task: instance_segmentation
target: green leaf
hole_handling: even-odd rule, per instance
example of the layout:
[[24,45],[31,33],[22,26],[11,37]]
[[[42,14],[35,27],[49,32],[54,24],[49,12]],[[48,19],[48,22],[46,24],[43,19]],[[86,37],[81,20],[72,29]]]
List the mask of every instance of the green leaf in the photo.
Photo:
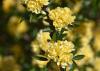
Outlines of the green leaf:
[[30,30],[30,32],[33,38],[36,37],[36,36],[38,32],[38,31],[35,27],[34,30],[33,28],[31,32]]
[[75,68],[77,68],[77,65],[74,60],[73,63],[70,67],[70,71],[74,71]]
[[53,30],[49,28],[46,28],[42,30],[45,32],[53,32]]
[[55,42],[57,39],[56,33],[54,33],[52,37],[52,38]]
[[62,28],[60,32],[61,34],[65,31],[69,31],[65,28]]
[[98,51],[97,53],[96,51],[96,56],[99,57],[100,57],[100,51]]
[[38,55],[34,57],[39,60],[45,61],[49,60],[44,56],[42,55]]
[[74,56],[73,59],[75,60],[79,60],[84,58],[84,55],[76,55],[78,56]]
[[75,46],[75,51],[73,51],[74,56],[77,52],[82,46],[81,40],[79,39],[81,39],[79,35],[80,34],[76,34],[73,42]]

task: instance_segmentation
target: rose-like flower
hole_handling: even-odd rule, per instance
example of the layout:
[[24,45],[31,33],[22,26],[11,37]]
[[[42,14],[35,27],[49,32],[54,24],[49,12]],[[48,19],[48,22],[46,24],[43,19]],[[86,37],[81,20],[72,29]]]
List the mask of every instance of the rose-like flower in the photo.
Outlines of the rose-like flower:
[[48,1],[50,0],[27,0],[26,3],[28,10],[32,12],[37,14],[41,13],[43,6],[48,5],[50,3]]
[[56,9],[50,10],[49,11],[49,16],[52,21],[53,21],[53,25],[57,28],[62,28],[74,22],[75,16],[72,16],[72,10],[71,12],[70,8],[66,7],[62,8],[58,7]]
[[53,42],[49,43],[49,46],[47,54],[48,52],[48,58],[49,58],[55,61],[56,63],[57,61],[57,65],[62,65],[60,66],[65,67],[71,64],[72,64],[72,62],[73,54],[70,52],[74,51],[74,44],[73,46],[72,42],[68,42],[66,39],[65,41],[61,41]]

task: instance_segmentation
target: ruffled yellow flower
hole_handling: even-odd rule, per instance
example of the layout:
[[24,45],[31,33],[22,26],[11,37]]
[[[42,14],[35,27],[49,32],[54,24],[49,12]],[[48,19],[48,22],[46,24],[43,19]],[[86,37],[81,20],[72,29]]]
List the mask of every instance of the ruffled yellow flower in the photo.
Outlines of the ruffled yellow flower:
[[65,41],[56,41],[58,42],[53,42],[49,43],[49,46],[47,54],[48,52],[48,58],[53,60],[58,63],[57,64],[57,65],[61,65],[62,67],[69,66],[67,65],[72,64],[72,62],[73,54],[70,52],[74,51],[74,46],[71,42]]
[[65,27],[65,26],[70,24],[74,22],[75,16],[72,16],[72,10],[71,12],[70,8],[66,7],[62,8],[58,7],[56,9],[50,10],[49,11],[49,16],[52,21],[53,19],[53,24],[56,28],[60,28]]
[[38,33],[37,38],[37,39],[41,48],[45,51],[48,49],[48,40],[52,39],[50,37],[50,33],[48,32],[43,32],[42,30]]
[[50,3],[48,1],[50,0],[27,0],[26,4],[29,11],[30,11],[37,14],[41,13],[41,11],[44,5],[48,5]]

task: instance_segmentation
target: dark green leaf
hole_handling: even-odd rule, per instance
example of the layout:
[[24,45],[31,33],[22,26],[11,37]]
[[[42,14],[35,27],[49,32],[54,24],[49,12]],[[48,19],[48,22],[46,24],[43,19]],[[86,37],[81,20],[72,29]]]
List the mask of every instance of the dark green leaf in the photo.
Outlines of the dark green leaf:
[[79,68],[78,67],[75,61],[73,61],[73,63],[70,67],[70,71],[74,71],[75,68]]
[[100,52],[99,50],[96,54],[97,57],[100,57]]
[[69,31],[65,28],[62,28],[60,32],[61,34],[65,31]]
[[41,55],[38,55],[34,57],[38,59],[38,60],[47,61],[48,60],[45,56]]
[[79,60],[85,57],[83,56],[85,55],[76,55],[78,56],[74,56],[73,59],[75,60]]
[[57,39],[56,33],[54,33],[52,37],[52,38],[55,42]]
[[47,32],[52,32],[54,31],[49,28],[46,28],[42,31]]

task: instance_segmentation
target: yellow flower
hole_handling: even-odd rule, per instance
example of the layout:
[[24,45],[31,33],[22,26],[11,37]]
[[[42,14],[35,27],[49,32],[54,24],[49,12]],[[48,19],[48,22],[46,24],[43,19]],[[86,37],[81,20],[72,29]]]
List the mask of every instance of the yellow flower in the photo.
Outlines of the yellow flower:
[[[73,41],[76,37],[77,33],[81,39],[80,40],[83,46],[86,45],[88,45],[93,37],[93,34],[94,22],[90,20],[86,21],[85,21],[80,24],[80,26],[66,32],[66,31],[64,32],[68,34],[67,35],[66,38],[67,36],[68,40]],[[85,28],[85,29],[84,30],[84,28]]]
[[89,63],[93,63],[94,59],[94,54],[90,46],[91,45],[87,45],[82,47],[81,47],[79,51],[77,53],[78,55],[82,55],[86,56],[82,59],[78,61],[75,62],[80,66],[81,65],[83,65]]
[[50,33],[48,32],[43,32],[42,30],[38,33],[37,38],[37,39],[42,50],[43,49],[45,52],[48,48],[47,49],[48,46],[48,40],[52,39],[50,37]]
[[16,16],[12,16],[9,21],[8,24],[8,30],[10,33],[10,34],[15,36],[20,37],[26,32],[27,32],[28,28],[26,21],[24,19],[21,23],[20,20],[20,18]]
[[16,4],[16,0],[3,0],[3,6],[2,6],[4,11],[7,12],[9,12],[13,6],[14,7]]
[[16,5],[16,9],[20,12],[22,13],[25,12],[25,8],[22,3],[23,3],[24,0],[18,0]]
[[75,3],[75,4],[72,8],[73,13],[78,13],[82,7],[82,0],[79,0],[79,1]]
[[72,64],[72,62],[73,54],[71,53],[74,49],[74,45],[70,42],[66,41],[56,41],[58,42],[53,42],[49,43],[49,46],[47,54],[48,52],[48,58],[51,59],[53,59],[56,63],[57,61],[57,65],[61,65],[63,67],[67,66],[68,64]]
[[37,40],[35,40],[31,42],[32,51],[36,54],[38,54],[40,52],[39,43]]
[[20,33],[18,34],[22,33],[25,33],[28,29],[28,28],[25,21],[22,21],[18,26],[17,31],[16,29],[16,33]]
[[62,8],[58,7],[56,9],[50,10],[49,11],[49,16],[52,21],[53,19],[53,25],[57,28],[61,28],[66,26],[67,25],[72,24],[70,23],[74,22],[75,16],[72,16],[72,10],[71,12],[70,8],[66,7]]
[[[78,61],[77,62],[78,65],[83,65],[87,63],[92,63],[94,59],[94,54],[90,45],[90,42],[93,37],[93,31],[92,33],[94,22],[92,21],[86,21],[82,23],[83,24],[79,26],[81,27],[79,27],[75,30],[73,31],[79,34],[80,35],[80,39],[82,47],[80,48],[77,54],[81,54],[86,56],[82,59]],[[85,29],[84,30],[84,28],[85,28]]]
[[68,42],[67,40],[63,41],[59,41],[55,42],[49,40],[51,40],[50,35],[50,33],[48,32],[43,32],[43,30],[42,30],[38,33],[37,38],[38,43],[39,41],[39,47],[47,53],[45,54],[49,60],[50,59],[54,60],[54,62],[57,62],[57,65],[61,65],[63,67],[67,66],[71,64],[72,64],[72,62],[73,54],[70,52],[74,51],[74,46],[72,42]]
[[[81,35],[81,42],[83,46],[87,46],[90,42],[93,37],[93,33],[92,29],[93,31],[94,22],[92,21],[86,21],[84,22],[83,22],[81,26],[80,25],[79,29],[76,30],[78,30],[80,35]],[[84,30],[84,28],[85,28],[85,29]]]
[[28,0],[26,3],[28,10],[32,12],[37,14],[41,13],[41,11],[44,5],[48,5],[50,3],[48,1],[50,0]]

